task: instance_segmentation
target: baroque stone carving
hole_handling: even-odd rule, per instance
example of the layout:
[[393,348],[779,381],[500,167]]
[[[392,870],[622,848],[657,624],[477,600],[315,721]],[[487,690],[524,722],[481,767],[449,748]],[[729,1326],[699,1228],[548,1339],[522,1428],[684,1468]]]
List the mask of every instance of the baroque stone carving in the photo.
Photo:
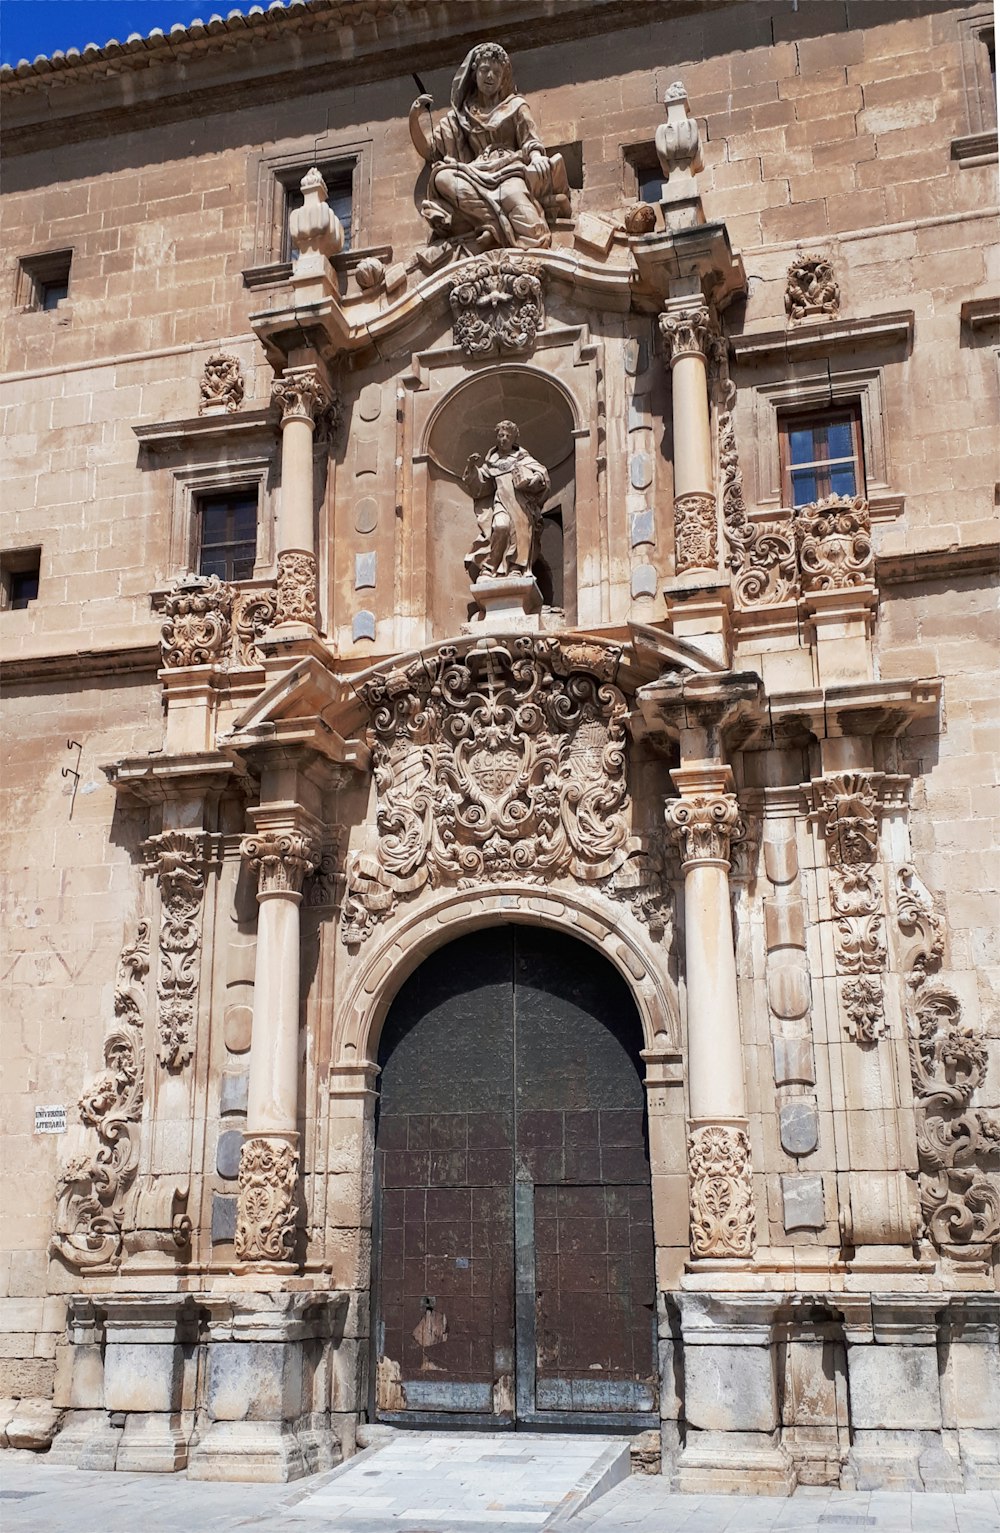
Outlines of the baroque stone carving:
[[744,1129],[724,1124],[707,1124],[693,1128],[688,1140],[688,1160],[690,1184],[691,1249],[693,1257],[752,1257],[755,1249],[754,1211],[749,1137]]
[[771,605],[797,593],[797,570],[794,532],[790,521],[751,521],[746,505],[735,430],[734,411],[737,390],[729,377],[723,343],[714,349],[721,395],[718,411],[718,432],[724,533],[729,550],[727,563],[734,576],[733,589],[736,602],[742,606]]
[[331,259],[344,248],[345,236],[341,222],[328,203],[328,187],[318,167],[312,166],[299,182],[303,197],[302,204],[293,210],[288,219],[289,233],[300,258],[315,253]]
[[243,1141],[240,1157],[235,1251],[241,1261],[285,1261],[290,1259],[299,1209],[295,1197],[298,1174],[298,1155],[292,1142],[284,1138],[253,1135]]
[[239,590],[213,576],[185,575],[167,594],[164,601],[165,616],[161,631],[162,664],[166,670],[210,663],[221,669],[253,667],[261,663],[259,640],[276,619],[276,597],[272,589]]
[[318,860],[311,873],[307,875],[303,887],[303,903],[307,908],[320,908],[336,905],[343,881],[339,860],[339,852],[344,833],[344,826],[333,826],[324,842]]
[[880,889],[875,872],[878,854],[877,792],[870,773],[846,772],[815,780],[813,785],[827,852],[830,875],[830,897],[834,920],[834,946],[838,972],[845,974],[876,973],[885,968],[886,953]]
[[300,550],[288,550],[279,554],[278,559],[275,624],[301,623],[313,628],[317,627],[317,561],[312,553]]
[[139,922],[134,941],[122,948],[114,992],[114,1023],[103,1044],[104,1070],[89,1084],[78,1103],[81,1123],[96,1134],[97,1149],[71,1158],[59,1174],[56,1191],[56,1210],[51,1250],[77,1268],[112,1265],[121,1254],[125,1195],[136,1173],[138,1158],[138,1129],[143,1103],[143,1055],[142,1040],[146,977],[149,967],[150,926],[147,921]]
[[675,568],[678,573],[693,569],[716,569],[718,557],[717,508],[714,494],[693,492],[675,497],[674,505]]
[[668,310],[660,314],[658,323],[665,347],[672,362],[685,355],[707,355],[714,330],[709,309],[704,303],[694,303],[687,307]]
[[689,114],[687,91],[681,81],[674,81],[664,94],[664,102],[667,112],[667,121],[658,125],[654,135],[654,146],[666,181],[673,183],[691,181],[695,173],[703,168],[698,121]]
[[356,855],[349,867],[341,936],[347,944],[361,942],[398,900],[428,884],[473,887],[486,880],[546,883],[565,874],[594,884],[610,877],[640,845],[630,834],[631,806],[626,783],[626,700],[607,675],[611,661],[603,650],[597,675],[588,663],[591,646],[579,645],[565,653],[555,641],[527,636],[460,653],[454,645],[365,683],[359,691],[373,719],[365,737],[372,750],[377,802],[378,850]]
[[167,1070],[180,1069],[191,1060],[194,1048],[201,940],[198,921],[205,885],[205,838],[201,832],[172,830],[150,838],[144,847],[158,878],[161,895],[157,997],[158,1060]]
[[667,947],[671,945],[674,922],[673,892],[665,881],[663,859],[650,840],[642,836],[640,849],[627,859],[611,878],[606,892],[629,907],[636,918],[647,926],[651,938]]
[[985,1166],[1000,1154],[1000,1117],[971,1105],[972,1096],[985,1079],[988,1057],[984,1043],[962,1019],[961,1003],[952,989],[932,977],[943,957],[944,924],[929,894],[910,865],[897,870],[897,921],[912,941],[906,963],[906,1012],[908,1045],[917,1119],[918,1177],[922,1215],[927,1236],[936,1248],[956,1260],[988,1261],[1000,1235],[1000,1178]]
[[258,894],[265,895],[277,893],[288,894],[301,894],[305,877],[313,872],[320,860],[321,849],[314,837],[294,830],[279,832],[268,832],[244,838],[240,851],[258,875]]
[[245,386],[239,361],[236,357],[220,352],[212,355],[205,364],[200,385],[199,414],[232,413],[238,410],[244,400]]
[[741,838],[745,830],[736,796],[729,793],[701,793],[665,801],[664,813],[668,831],[679,846],[683,863],[703,861],[720,862],[729,867],[732,843]]
[[867,502],[861,497],[831,496],[810,505],[796,508],[794,515],[795,538],[803,590],[808,591],[856,587],[872,582],[874,571],[874,553],[871,540],[870,516]]
[[548,471],[521,446],[519,429],[515,422],[502,419],[495,428],[496,445],[487,454],[485,462],[477,452],[469,456],[462,480],[463,485],[478,503],[476,512],[479,534],[465,560],[466,567],[473,582],[481,578],[500,578],[529,571],[536,557],[543,502],[550,485]]
[[544,316],[541,267],[536,263],[519,259],[504,252],[500,256],[484,257],[467,267],[452,287],[449,298],[453,319],[453,341],[468,356],[482,357],[530,349],[544,323]]
[[785,312],[792,321],[823,315],[837,315],[840,305],[840,293],[831,262],[825,257],[812,255],[798,257],[788,269],[785,297]]
[[282,423],[289,419],[305,419],[313,422],[330,400],[330,396],[315,368],[308,368],[298,372],[289,372],[273,381],[271,391],[273,401],[277,404],[281,412]]
[[881,979],[865,975],[849,981],[843,985],[841,996],[847,1020],[844,1027],[851,1038],[862,1044],[873,1044],[887,1033]]
[[570,193],[563,157],[546,153],[525,98],[516,93],[510,58],[501,46],[486,42],[471,49],[451,84],[451,107],[435,126],[432,114],[433,97],[422,93],[409,110],[409,135],[419,155],[430,165],[427,193],[420,210],[438,240],[473,254],[498,247],[546,248],[552,243],[548,220],[570,215]]

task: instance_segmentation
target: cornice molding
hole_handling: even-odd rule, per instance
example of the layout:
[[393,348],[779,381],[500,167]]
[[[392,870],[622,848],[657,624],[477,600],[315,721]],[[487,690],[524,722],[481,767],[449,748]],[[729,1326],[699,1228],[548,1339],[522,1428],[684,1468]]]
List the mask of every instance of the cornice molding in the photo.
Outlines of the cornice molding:
[[958,547],[950,547],[887,555],[876,555],[876,577],[879,588],[940,579],[981,575],[996,575],[1000,570],[1000,541]]
[[779,357],[804,358],[864,344],[869,347],[889,348],[909,345],[913,336],[914,312],[910,310],[865,317],[801,323],[793,328],[731,336],[727,339],[734,359],[739,364],[753,365]]
[[102,649],[65,651],[56,653],[16,656],[4,660],[0,666],[0,675],[6,687],[28,685],[35,682],[48,684],[57,681],[96,676],[132,674],[149,670],[154,681],[161,664],[159,640],[151,643]]

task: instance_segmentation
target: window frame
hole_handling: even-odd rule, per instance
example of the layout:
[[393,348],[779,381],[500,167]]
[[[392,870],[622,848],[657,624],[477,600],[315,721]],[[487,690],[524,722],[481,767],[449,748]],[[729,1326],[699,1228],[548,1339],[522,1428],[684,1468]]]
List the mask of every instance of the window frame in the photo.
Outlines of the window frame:
[[[41,591],[41,568],[42,548],[40,544],[22,548],[6,550],[0,553],[0,611],[23,611],[39,599]],[[37,578],[37,589],[35,595],[20,605],[15,605],[12,590],[12,577],[36,572]]]
[[249,545],[235,537],[207,546],[223,552],[225,571],[213,571],[227,584],[242,584],[255,578],[260,525],[260,496],[258,487],[245,486],[226,489],[199,490],[195,496],[195,525],[193,529],[196,548],[193,569],[198,575],[207,573],[201,568],[206,554],[205,513],[210,506],[230,503],[227,512],[227,524],[239,505],[254,508],[253,532],[253,557],[249,574],[237,576],[235,572],[236,560],[231,551]]
[[[819,481],[822,469],[849,463],[854,466],[855,487],[852,495],[865,497],[866,490],[864,447],[860,402],[843,401],[817,410],[795,411],[781,411],[778,415],[778,443],[782,505],[795,510],[794,474],[805,469],[815,469],[815,478]],[[800,463],[792,463],[790,438],[793,430],[814,430],[817,426],[837,424],[846,418],[850,425],[853,453],[847,458],[820,458]],[[832,486],[820,493],[818,482],[816,500],[821,500],[835,493]],[[805,506],[813,501],[802,501]]]
[[287,238],[287,191],[297,185],[312,166],[317,165],[325,176],[336,168],[351,168],[351,255],[361,250],[371,223],[371,182],[372,138],[345,140],[332,135],[321,135],[260,156],[250,173],[256,182],[252,190],[255,199],[256,215],[253,268],[287,265],[289,261]]
[[261,455],[237,461],[225,461],[173,469],[173,495],[169,557],[168,581],[199,569],[201,556],[201,500],[230,493],[253,492],[257,502],[256,551],[252,575],[237,584],[272,578],[275,574],[274,519],[272,500],[272,480],[275,469],[273,457]]
[[[56,250],[36,253],[20,257],[18,261],[15,301],[16,307],[25,312],[56,312],[61,305],[69,301],[71,287],[73,248],[61,247]],[[43,302],[46,288],[64,284],[66,288],[65,296],[50,306]]]
[[[653,207],[662,201],[662,188],[665,178],[653,140],[623,146],[623,189],[627,200],[647,203]],[[646,181],[657,183],[657,193],[655,197],[644,197],[643,186]]]

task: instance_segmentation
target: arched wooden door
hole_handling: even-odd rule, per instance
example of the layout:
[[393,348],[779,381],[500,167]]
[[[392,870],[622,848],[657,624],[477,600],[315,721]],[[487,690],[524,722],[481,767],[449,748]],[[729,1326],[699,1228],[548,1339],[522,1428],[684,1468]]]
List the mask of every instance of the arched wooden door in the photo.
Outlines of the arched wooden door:
[[586,945],[548,929],[513,925],[480,930],[435,951],[403,985],[386,1018],[379,1049],[380,1093],[376,1132],[375,1411],[380,1420],[436,1423],[656,1425],[655,1271],[639,1018],[628,988],[611,965]]

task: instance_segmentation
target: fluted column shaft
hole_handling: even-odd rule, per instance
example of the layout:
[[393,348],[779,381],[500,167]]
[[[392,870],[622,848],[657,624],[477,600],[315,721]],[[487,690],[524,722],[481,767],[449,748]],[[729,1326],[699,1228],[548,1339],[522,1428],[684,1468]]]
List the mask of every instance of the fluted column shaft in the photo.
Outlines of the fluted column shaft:
[[692,1256],[697,1257],[752,1257],[754,1246],[753,1205],[744,1071],[729,887],[731,841],[743,832],[728,766],[679,768],[670,774],[681,796],[666,803],[665,816],[668,828],[680,846],[684,874],[685,968],[687,999],[687,1064],[690,1128],[688,1145]]

